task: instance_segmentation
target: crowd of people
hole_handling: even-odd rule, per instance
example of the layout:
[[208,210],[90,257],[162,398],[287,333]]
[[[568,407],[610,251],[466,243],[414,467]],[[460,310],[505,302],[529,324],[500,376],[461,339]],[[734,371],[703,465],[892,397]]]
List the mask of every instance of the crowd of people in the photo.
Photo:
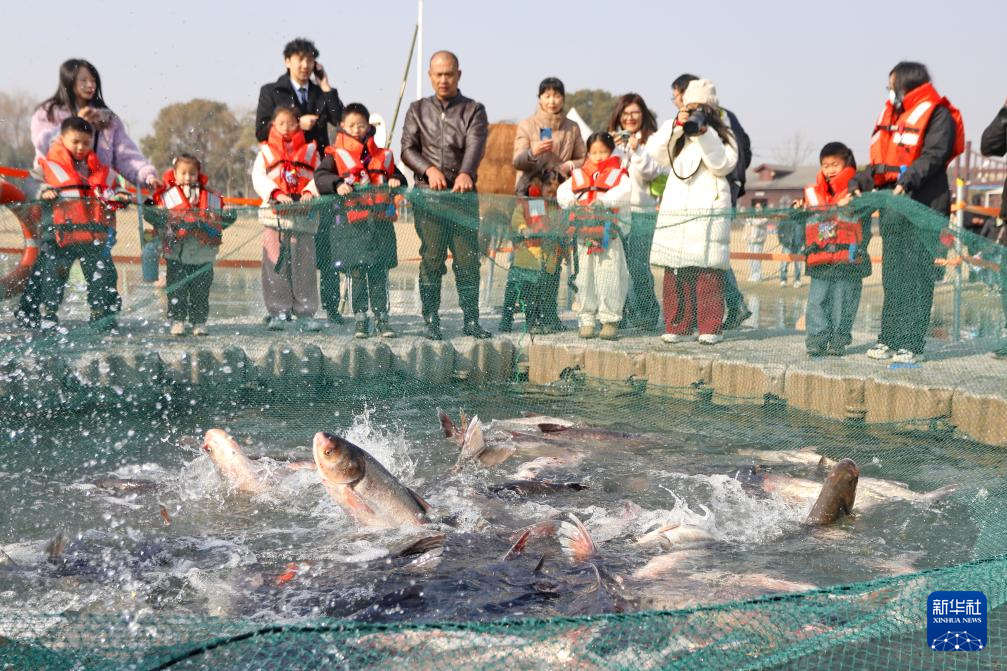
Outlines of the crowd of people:
[[[500,331],[511,332],[515,311],[524,310],[528,330],[539,335],[565,330],[557,305],[562,265],[568,263],[575,278],[579,338],[618,339],[621,330],[654,331],[663,318],[663,343],[695,341],[714,346],[750,316],[730,263],[731,226],[752,157],[750,141],[737,116],[722,105],[713,81],[685,73],[671,83],[677,114],[660,125],[642,97],[631,92],[619,98],[607,127],[586,137],[567,115],[564,82],[551,76],[539,84],[536,112],[517,125],[513,156],[517,200],[511,223],[514,251],[506,286]],[[351,276],[356,337],[395,337],[389,318],[388,272],[396,265],[396,192],[408,183],[390,149],[376,145],[368,109],[362,103],[343,104],[309,40],[295,38],[283,50],[286,73],[261,88],[255,122],[259,150],[251,169],[253,185],[262,202],[262,290],[270,330],[283,330],[291,321],[307,332],[321,329],[316,313],[323,308],[330,322],[340,323],[340,275]],[[57,92],[39,106],[30,123],[42,200],[53,201],[42,229],[38,259],[25,286],[16,317],[27,328],[54,329],[70,265],[79,260],[87,283],[92,323],[113,330],[121,303],[113,255],[115,210],[127,201],[116,188],[115,173],[153,192],[145,217],[158,233],[167,267],[169,331],[174,335],[205,335],[214,262],[225,230],[236,218],[207,182],[196,148],[176,156],[170,169],[159,175],[105,103],[99,71],[87,61],[72,58],[61,66]],[[958,110],[936,91],[923,64],[902,61],[888,73],[889,97],[873,131],[868,162],[860,168],[845,143],[831,141],[820,150],[820,171],[779,233],[785,249],[803,260],[793,262],[794,283],[799,287],[802,263],[811,283],[806,317],[808,354],[843,356],[850,344],[864,277],[870,275],[871,216],[854,216],[851,203],[865,191],[888,190],[948,215],[952,206],[946,168],[964,149],[964,127]],[[438,51],[429,62],[433,95],[412,103],[405,117],[400,156],[421,193],[473,193],[489,126],[485,106],[460,94],[460,61],[452,52]],[[912,364],[922,358],[938,273],[929,234],[896,213],[881,212],[883,301],[879,339],[866,353],[870,358]],[[480,255],[478,199],[457,197],[447,218],[437,197],[412,198],[420,249],[419,288],[425,338],[441,340],[441,285],[450,252],[465,336],[490,338],[479,316]],[[1007,106],[982,136],[985,154],[1007,153]],[[766,221],[752,216],[745,235],[749,251],[760,253],[766,242]],[[342,197],[339,206],[324,213],[301,204],[326,194]],[[652,270],[664,271],[659,303]],[[753,261],[752,279],[761,279],[761,267]],[[329,125],[339,127],[330,142]]]

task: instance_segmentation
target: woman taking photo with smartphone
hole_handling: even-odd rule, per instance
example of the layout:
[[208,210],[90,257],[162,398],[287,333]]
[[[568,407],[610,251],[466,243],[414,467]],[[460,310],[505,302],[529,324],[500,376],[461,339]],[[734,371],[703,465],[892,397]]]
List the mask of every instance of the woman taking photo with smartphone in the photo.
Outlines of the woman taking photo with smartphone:
[[651,193],[651,184],[658,176],[668,174],[668,168],[661,165],[646,153],[645,146],[650,137],[658,128],[655,117],[639,94],[627,93],[620,98],[609,121],[609,132],[615,140],[616,148],[614,155],[622,159],[625,168],[635,168],[629,172],[632,178],[630,202],[632,215],[631,230],[625,241],[625,253],[631,281],[630,291],[625,304],[622,328],[633,327],[651,331],[657,327],[660,317],[660,306],[655,296],[654,283],[649,261],[655,226],[657,200]]
[[[565,86],[559,78],[549,77],[540,82],[537,108],[534,114],[518,124],[514,143],[513,164],[517,171],[516,194],[521,197],[532,176],[544,177],[547,173],[558,173],[562,179],[568,178],[572,171],[582,165],[587,154],[586,146],[578,125],[566,117],[565,106]],[[554,272],[544,274],[541,280],[540,328],[546,333],[566,330],[559,318],[557,305],[561,268],[557,267]]]

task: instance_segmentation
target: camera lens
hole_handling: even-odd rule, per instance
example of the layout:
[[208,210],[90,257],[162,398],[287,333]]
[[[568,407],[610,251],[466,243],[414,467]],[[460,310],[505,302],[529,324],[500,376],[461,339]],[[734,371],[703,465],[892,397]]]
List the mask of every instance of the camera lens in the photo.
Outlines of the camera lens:
[[699,134],[702,127],[706,125],[706,118],[702,111],[697,109],[698,110],[693,111],[687,120],[683,124],[683,130],[685,134],[691,136]]

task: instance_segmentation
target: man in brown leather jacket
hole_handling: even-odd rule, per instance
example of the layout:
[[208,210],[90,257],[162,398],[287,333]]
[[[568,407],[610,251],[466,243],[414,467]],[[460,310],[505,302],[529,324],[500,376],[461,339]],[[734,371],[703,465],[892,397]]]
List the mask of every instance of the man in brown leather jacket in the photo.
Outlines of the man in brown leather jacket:
[[[417,188],[427,191],[414,197],[414,213],[417,232],[421,240],[419,282],[426,337],[432,340],[442,340],[439,316],[442,277],[446,272],[446,256],[449,248],[453,257],[452,266],[464,319],[464,335],[487,339],[491,335],[479,325],[479,296],[480,260],[478,240],[479,210],[475,187],[476,174],[484,154],[488,130],[487,116],[483,105],[460,94],[458,86],[461,75],[458,58],[449,51],[439,51],[431,57],[429,74],[435,95],[412,103],[405,118],[401,154],[403,162],[414,172]],[[433,192],[452,192],[440,198]]]

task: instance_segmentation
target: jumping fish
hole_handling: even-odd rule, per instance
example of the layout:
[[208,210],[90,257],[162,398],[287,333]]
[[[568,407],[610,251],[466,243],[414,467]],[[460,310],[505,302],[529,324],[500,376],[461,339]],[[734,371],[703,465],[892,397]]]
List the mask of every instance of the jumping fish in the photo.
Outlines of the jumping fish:
[[[216,466],[222,476],[233,484],[238,491],[256,494],[263,492],[268,488],[271,471],[263,465],[249,458],[234,439],[223,430],[214,428],[207,431],[202,446]],[[282,464],[282,468],[290,470],[315,469],[314,462],[293,461]]]
[[817,499],[805,522],[807,525],[826,526],[851,513],[855,502],[859,477],[859,469],[854,461],[848,458],[843,459],[834,466],[828,475]]
[[313,450],[316,463],[326,489],[335,501],[362,526],[390,528],[406,525],[421,525],[427,521],[426,514],[431,508],[427,502],[387,471],[384,466],[366,451],[343,438],[324,432],[317,432],[313,440]]

